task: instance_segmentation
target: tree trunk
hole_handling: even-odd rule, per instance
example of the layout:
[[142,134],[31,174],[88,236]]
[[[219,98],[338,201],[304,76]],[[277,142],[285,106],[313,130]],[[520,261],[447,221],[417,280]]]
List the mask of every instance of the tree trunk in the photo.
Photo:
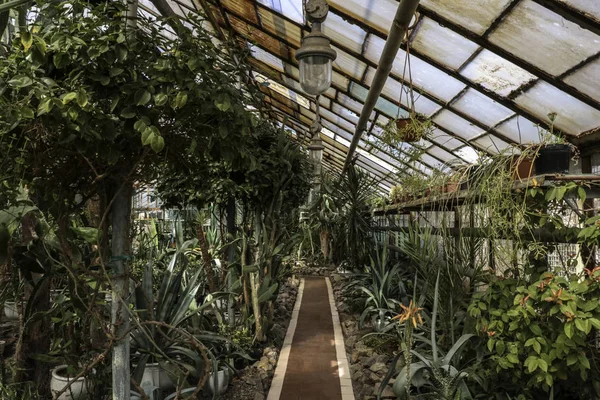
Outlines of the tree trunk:
[[[235,238],[236,222],[236,206],[235,199],[228,200],[226,220],[228,237],[232,240]],[[233,303],[234,303],[234,298],[231,294],[228,299],[228,307],[229,325],[233,327],[235,326]],[[232,265],[235,261],[235,245],[232,244],[228,246],[228,265]],[[234,284],[234,271],[230,269],[228,276],[228,292],[232,294],[232,288]]]
[[130,322],[128,310],[130,288],[129,287],[130,227],[132,188],[131,183],[125,182],[119,187],[112,206],[112,267],[113,271],[112,284],[112,332],[116,340],[112,352],[112,384],[113,400],[130,400],[130,343],[128,334]]
[[[33,389],[41,394],[50,392],[50,368],[48,364],[33,358],[34,354],[47,354],[50,349],[50,337],[48,333],[51,328],[49,316],[45,316],[28,322],[24,321],[22,342],[20,348],[24,351],[19,351],[16,355],[16,363],[19,368],[15,378],[16,382],[33,382]],[[50,308],[50,279],[42,279],[36,289],[28,285],[24,288],[27,300],[23,307],[30,306],[30,315],[47,313]],[[22,219],[22,234],[21,239],[22,245],[27,246],[39,238],[34,231],[38,221],[34,215],[28,214]],[[24,308],[20,311],[26,319]]]
[[327,229],[323,229],[320,233],[320,239],[321,251],[326,261],[329,261],[330,256],[329,245],[330,237],[330,233]]
[[259,342],[264,342],[266,339],[263,331],[262,316],[261,310],[258,297],[259,286],[260,286],[258,278],[258,272],[250,272],[250,283],[252,295],[252,302],[254,317],[255,317],[256,339]]

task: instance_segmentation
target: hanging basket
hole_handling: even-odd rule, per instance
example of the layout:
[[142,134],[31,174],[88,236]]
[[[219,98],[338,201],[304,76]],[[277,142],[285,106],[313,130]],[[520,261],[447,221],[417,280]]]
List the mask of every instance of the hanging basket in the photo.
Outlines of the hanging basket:
[[392,121],[385,127],[384,133],[385,141],[391,143],[399,142],[410,143],[416,142],[429,135],[432,129],[432,124],[430,120],[420,115],[416,114],[407,118],[399,118]]

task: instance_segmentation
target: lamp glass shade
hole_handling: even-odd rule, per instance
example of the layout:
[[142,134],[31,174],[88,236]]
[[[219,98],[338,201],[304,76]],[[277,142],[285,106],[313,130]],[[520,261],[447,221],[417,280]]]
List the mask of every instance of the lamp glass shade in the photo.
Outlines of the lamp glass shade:
[[310,55],[299,60],[300,78],[300,83],[303,90],[308,94],[315,96],[317,96],[323,93],[330,87],[332,79],[332,59],[326,56],[318,55]]

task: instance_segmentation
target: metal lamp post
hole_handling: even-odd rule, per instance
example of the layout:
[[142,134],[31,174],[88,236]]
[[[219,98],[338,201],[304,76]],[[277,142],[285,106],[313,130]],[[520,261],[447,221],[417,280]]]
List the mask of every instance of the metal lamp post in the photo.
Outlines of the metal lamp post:
[[322,126],[320,122],[320,114],[318,96],[322,94],[330,87],[332,79],[332,63],[338,54],[331,47],[330,40],[321,30],[321,24],[325,21],[330,7],[325,0],[308,0],[305,9],[307,18],[312,24],[310,33],[303,38],[301,49],[297,50],[296,55],[299,65],[300,85],[307,94],[315,97],[316,111],[316,117],[310,128],[311,140],[309,147],[310,157],[313,162],[314,168],[313,183],[309,197],[309,205],[319,194],[321,182],[320,178],[323,153],[324,148],[320,136]]

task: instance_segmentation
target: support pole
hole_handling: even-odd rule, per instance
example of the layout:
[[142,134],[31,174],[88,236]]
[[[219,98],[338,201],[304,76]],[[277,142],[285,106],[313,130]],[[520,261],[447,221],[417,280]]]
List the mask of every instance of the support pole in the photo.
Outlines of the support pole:
[[375,106],[392,69],[394,61],[400,46],[408,29],[413,16],[419,4],[419,0],[401,0],[391,27],[390,32],[381,55],[378,66],[360,116],[346,159],[343,171],[344,174],[350,165],[362,134],[366,130],[369,117]]
[[113,345],[112,354],[112,400],[130,400],[130,350],[129,329],[130,323],[129,306],[129,272],[130,242],[129,237],[130,229],[132,187],[130,183],[126,182],[121,186],[117,186],[119,189],[115,197],[112,207],[112,267],[113,273],[112,284],[112,318],[113,334],[117,339]]

